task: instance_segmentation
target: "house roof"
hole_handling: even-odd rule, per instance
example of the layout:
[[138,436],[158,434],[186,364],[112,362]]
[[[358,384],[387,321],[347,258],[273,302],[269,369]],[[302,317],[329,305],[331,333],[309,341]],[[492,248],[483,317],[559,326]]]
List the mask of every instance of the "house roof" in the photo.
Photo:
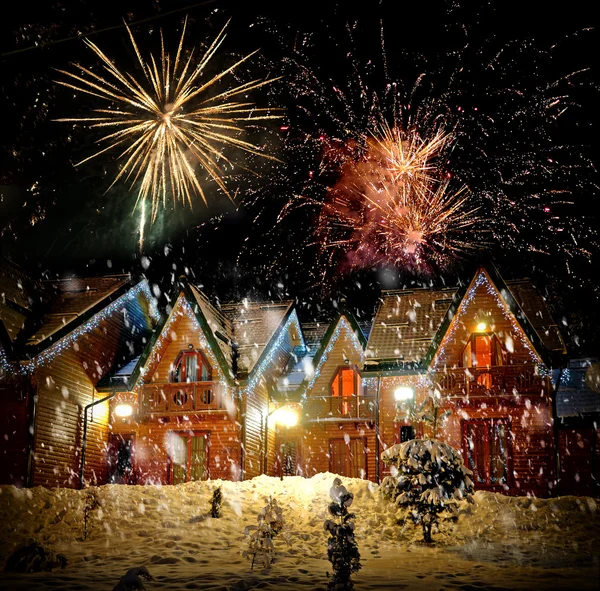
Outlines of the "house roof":
[[395,360],[403,364],[418,364],[423,361],[441,324],[449,309],[457,290],[456,288],[436,290],[424,289],[388,290],[383,292],[372,326],[366,350],[366,366],[371,361],[379,361],[383,364],[387,361]]
[[42,284],[28,276],[24,270],[10,259],[0,259],[0,345],[10,349],[25,328],[27,322],[34,314],[34,307],[38,302],[43,291]]
[[49,302],[40,318],[39,323],[28,337],[26,341],[27,346],[34,346],[39,349],[43,349],[46,343],[54,342],[53,336],[64,330],[70,330],[79,324],[87,313],[104,306],[106,300],[132,284],[130,275],[115,275],[102,277],[84,278],[73,278],[44,282],[45,291]]
[[238,355],[237,360],[237,372],[239,376],[249,375],[253,370],[269,344],[291,311],[293,304],[292,300],[277,302],[251,302],[247,301],[223,304],[219,308],[226,319],[232,324],[232,338]]
[[519,280],[506,281],[506,285],[509,290],[526,316],[531,326],[535,331],[540,340],[548,351],[562,354],[566,352],[566,347],[557,325],[553,319],[545,300],[530,279],[523,279]]
[[315,371],[316,371],[342,317],[346,319],[355,333],[362,348],[366,347],[366,338],[354,315],[343,308],[331,321],[305,323],[301,325],[305,339],[306,349],[299,352],[294,362],[290,367],[280,378],[277,383],[277,393],[281,393],[288,399],[299,400]]
[[598,359],[580,359],[576,360],[570,360],[567,368],[562,371],[556,393],[556,408],[558,417],[576,417],[584,415],[600,414],[600,394],[592,391],[588,387],[585,380],[586,374],[593,363],[597,363]]

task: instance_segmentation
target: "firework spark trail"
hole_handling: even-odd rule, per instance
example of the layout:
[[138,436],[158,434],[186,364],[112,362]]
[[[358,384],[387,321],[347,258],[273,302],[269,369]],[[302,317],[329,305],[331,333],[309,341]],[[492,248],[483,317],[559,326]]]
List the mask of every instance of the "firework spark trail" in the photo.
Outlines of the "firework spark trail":
[[340,180],[329,192],[321,207],[317,232],[321,251],[331,264],[342,252],[349,267],[358,268],[387,265],[423,270],[435,264],[437,268],[446,268],[456,259],[481,246],[474,240],[474,230],[482,221],[465,186],[453,192],[448,178],[444,177],[439,164],[452,142],[452,136],[439,128],[427,139],[422,139],[415,128],[405,131],[383,123],[373,132],[364,138],[364,149],[358,162],[350,158],[343,167]]
[[223,148],[238,148],[250,154],[276,160],[252,143],[239,137],[245,123],[280,118],[268,108],[258,108],[251,102],[230,100],[271,83],[278,78],[249,81],[210,95],[220,81],[257,53],[247,54],[232,65],[207,79],[201,78],[207,66],[225,39],[225,26],[215,38],[197,64],[193,65],[193,52],[184,58],[184,40],[187,22],[186,18],[174,60],[165,50],[162,34],[160,56],[144,60],[132,33],[128,26],[129,36],[145,78],[139,79],[132,74],[121,70],[91,41],[84,41],[103,62],[104,76],[100,75],[78,64],[81,75],[57,70],[77,82],[56,81],[61,85],[107,101],[117,108],[95,109],[97,116],[64,118],[57,121],[85,123],[109,132],[97,141],[106,146],[82,161],[78,165],[116,148],[121,150],[118,158],[124,162],[109,188],[121,179],[131,182],[132,187],[139,181],[138,202],[152,201],[151,222],[155,220],[160,205],[165,206],[170,192],[175,202],[192,205],[192,196],[197,193],[206,204],[205,192],[197,176],[194,164],[198,163],[223,192],[231,198],[223,179],[223,165],[234,166]]
[[[331,61],[339,47],[340,67],[335,79],[320,68],[318,52],[323,51],[315,34],[294,34],[294,54],[284,62],[294,107],[289,113],[290,129],[298,130],[290,139],[287,159],[309,162],[300,185],[288,187],[288,200],[275,226],[286,233],[295,215],[298,227],[315,224],[318,231],[310,236],[299,232],[289,242],[294,254],[282,253],[281,268],[293,256],[304,259],[307,247],[322,255],[323,265],[312,264],[308,280],[318,286],[341,270],[391,262],[413,271],[418,258],[419,267],[426,272],[429,260],[437,263],[434,247],[456,261],[470,253],[487,252],[497,263],[509,258],[536,261],[542,253],[553,268],[576,260],[585,265],[598,246],[597,231],[581,213],[581,201],[598,195],[597,171],[585,147],[568,140],[581,93],[588,99],[598,95],[598,87],[576,59],[570,69],[560,52],[560,42],[545,46],[530,39],[505,40],[489,39],[480,44],[479,25],[448,21],[459,32],[448,52],[416,53],[394,33],[394,60],[380,24],[381,46],[375,48],[376,59],[368,59],[362,40],[369,36],[358,22],[345,26],[350,47],[328,28],[320,40],[330,49]],[[429,238],[430,250],[423,243],[409,244],[400,228],[410,222],[394,208],[402,192],[395,184],[401,178],[416,190],[410,193],[419,210],[431,201],[437,208],[447,206],[457,222],[446,241]],[[439,134],[438,158],[429,153],[429,171],[415,155],[411,172],[406,152],[415,154],[418,145],[410,142],[412,133],[425,146]],[[397,230],[398,243],[416,251],[395,260],[391,254],[392,230]],[[437,178],[428,191],[418,190]],[[431,216],[432,228],[440,227]],[[444,145],[443,130],[449,131]],[[374,172],[377,161],[382,171]],[[468,191],[454,190],[467,185]],[[339,267],[345,257],[345,269]]]

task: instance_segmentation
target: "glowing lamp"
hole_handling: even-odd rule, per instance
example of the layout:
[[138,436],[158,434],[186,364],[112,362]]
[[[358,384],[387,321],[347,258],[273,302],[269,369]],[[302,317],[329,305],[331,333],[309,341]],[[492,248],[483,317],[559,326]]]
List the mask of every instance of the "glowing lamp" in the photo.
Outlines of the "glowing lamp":
[[477,330],[477,332],[482,332],[486,331],[487,327],[486,323],[482,322],[478,323],[476,328]]
[[129,404],[120,404],[115,407],[115,414],[117,417],[124,418],[129,417],[132,415],[133,411],[133,407]]
[[296,425],[298,421],[298,417],[297,413],[289,408],[282,407],[273,412],[273,419],[275,423],[281,426],[288,427],[292,427]]
[[394,397],[397,402],[410,400],[414,398],[414,390],[412,387],[402,386],[397,388],[394,392]]

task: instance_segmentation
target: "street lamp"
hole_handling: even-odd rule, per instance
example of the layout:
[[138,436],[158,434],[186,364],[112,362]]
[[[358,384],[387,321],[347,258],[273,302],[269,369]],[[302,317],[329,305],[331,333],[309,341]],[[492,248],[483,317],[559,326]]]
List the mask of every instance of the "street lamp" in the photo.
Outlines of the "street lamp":
[[298,413],[290,408],[284,406],[273,411],[272,416],[276,425],[280,427],[282,435],[282,442],[280,446],[281,466],[280,477],[283,481],[284,469],[284,461],[287,460],[285,452],[287,430],[291,427],[297,426],[298,420]]
[[394,390],[394,398],[396,402],[396,416],[394,420],[399,422],[404,420],[400,413],[404,410],[405,418],[412,423],[408,426],[401,426],[400,431],[400,441],[402,442],[406,440],[414,439],[414,428],[412,424],[415,418],[415,393],[414,388],[407,386],[400,386]]

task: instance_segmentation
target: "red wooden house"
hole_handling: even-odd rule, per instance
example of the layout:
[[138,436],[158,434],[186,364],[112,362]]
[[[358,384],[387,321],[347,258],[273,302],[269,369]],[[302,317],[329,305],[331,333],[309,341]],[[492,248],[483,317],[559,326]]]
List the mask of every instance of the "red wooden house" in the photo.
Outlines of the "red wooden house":
[[292,302],[266,303],[243,302],[214,307],[196,287],[184,284],[169,313],[165,317],[140,357],[106,378],[98,388],[114,398],[110,400],[111,434],[110,480],[116,482],[174,484],[191,480],[216,479],[240,480],[266,472],[269,453],[273,453],[274,432],[268,432],[269,389],[276,378],[288,365],[294,348],[302,345],[302,335]]
[[[556,483],[556,427],[553,410],[553,386],[550,369],[566,354],[565,345],[544,301],[530,281],[504,282],[495,270],[480,268],[470,283],[459,290],[408,290],[385,292],[375,318],[367,349],[363,375],[377,394],[380,410],[379,421],[383,448],[418,434],[434,435],[462,451],[465,462],[474,473],[475,487],[515,494],[549,495]],[[423,424],[418,417],[406,418],[424,405],[424,409],[447,417],[438,424]],[[379,472],[382,477],[384,469],[380,464]]]
[[78,486],[80,479],[83,448],[87,450],[86,477],[89,481],[101,483],[106,481],[105,452],[109,426],[106,408],[97,404],[99,397],[96,385],[116,364],[121,364],[143,345],[158,314],[146,281],[135,283],[127,274],[96,278],[76,278],[53,281],[34,281],[12,262],[3,259],[0,263],[3,296],[0,305],[0,432],[5,436],[0,439],[0,483],[21,485]]

